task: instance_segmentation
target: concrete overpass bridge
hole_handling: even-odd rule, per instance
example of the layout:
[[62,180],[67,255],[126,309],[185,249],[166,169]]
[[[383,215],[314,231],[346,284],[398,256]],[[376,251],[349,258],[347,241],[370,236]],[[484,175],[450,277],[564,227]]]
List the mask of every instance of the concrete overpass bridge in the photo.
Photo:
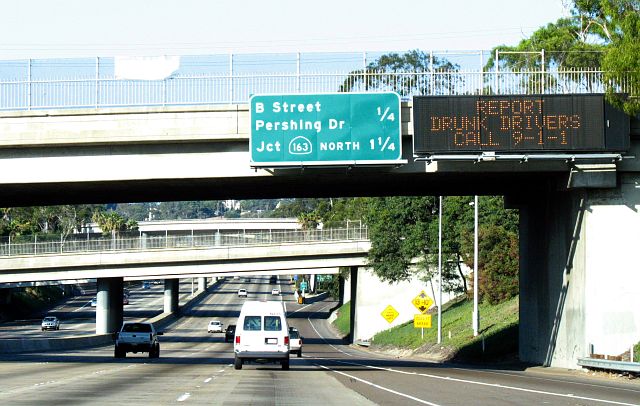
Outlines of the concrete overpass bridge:
[[[577,358],[587,355],[592,344],[598,352],[620,352],[640,336],[640,313],[637,308],[640,280],[635,268],[640,237],[640,120],[631,118],[628,150],[613,154],[560,154],[545,157],[529,155],[509,156],[479,154],[463,159],[430,161],[414,154],[413,103],[405,100],[401,106],[402,156],[406,164],[391,166],[372,166],[344,163],[338,167],[310,167],[296,166],[262,169],[252,167],[249,157],[249,109],[246,104],[58,109],[0,112],[0,189],[3,206],[126,201],[152,201],[330,196],[433,195],[503,194],[509,207],[520,209],[520,357],[523,361],[575,368]],[[497,80],[491,94],[526,93]],[[451,93],[479,94],[484,82],[465,81],[477,84],[471,89],[451,89]],[[555,90],[543,89],[542,93],[586,90],[559,86]]]
[[337,273],[339,267],[362,267],[366,265],[366,256],[370,246],[366,228],[344,229],[260,231],[232,235],[206,234],[189,239],[178,236],[157,236],[151,245],[146,236],[141,235],[137,238],[107,238],[91,241],[66,241],[51,243],[25,243],[14,245],[12,254],[7,244],[0,245],[0,251],[5,254],[0,256],[0,283],[34,281],[97,279],[97,295],[96,326],[98,335],[114,331],[122,324],[123,309],[122,305],[123,281],[141,279],[165,279],[165,312],[176,312],[178,308],[178,279],[188,277],[199,277],[199,289],[205,289],[204,281],[207,276],[318,274],[328,274]]

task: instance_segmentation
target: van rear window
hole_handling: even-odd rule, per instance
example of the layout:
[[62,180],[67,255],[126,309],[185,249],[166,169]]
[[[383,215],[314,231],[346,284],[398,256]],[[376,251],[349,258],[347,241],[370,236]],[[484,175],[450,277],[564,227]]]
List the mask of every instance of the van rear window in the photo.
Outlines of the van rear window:
[[245,316],[244,321],[243,329],[246,331],[260,331],[262,327],[261,326],[261,316]]
[[280,331],[282,330],[282,326],[281,319],[279,316],[266,316],[264,317],[265,325],[265,331]]
[[125,324],[122,329],[123,332],[135,332],[150,333],[151,331],[151,327],[149,324],[137,323],[133,323],[129,324]]

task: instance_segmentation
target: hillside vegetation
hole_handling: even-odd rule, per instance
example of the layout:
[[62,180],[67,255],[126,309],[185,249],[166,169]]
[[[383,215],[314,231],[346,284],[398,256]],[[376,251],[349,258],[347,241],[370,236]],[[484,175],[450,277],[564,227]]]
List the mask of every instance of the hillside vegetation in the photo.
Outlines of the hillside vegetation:
[[443,324],[441,345],[437,345],[437,314],[432,314],[432,329],[424,329],[424,340],[421,336],[421,329],[415,328],[412,321],[379,333],[373,337],[371,348],[375,350],[391,351],[396,350],[408,350],[416,354],[422,354],[437,359],[453,359],[476,360],[500,358],[517,352],[518,338],[518,296],[496,305],[490,305],[482,302],[479,307],[480,317],[480,333],[477,337],[473,337],[472,319],[473,301],[464,299],[450,304],[444,308],[442,314]]

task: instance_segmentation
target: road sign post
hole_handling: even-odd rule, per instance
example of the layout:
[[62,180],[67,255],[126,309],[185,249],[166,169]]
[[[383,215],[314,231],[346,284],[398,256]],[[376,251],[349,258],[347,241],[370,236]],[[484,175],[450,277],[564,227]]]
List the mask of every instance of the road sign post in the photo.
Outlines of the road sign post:
[[397,164],[405,162],[401,159],[401,121],[400,100],[397,93],[339,93],[317,94],[254,95],[250,101],[251,126],[250,138],[251,167],[266,167],[312,165]]

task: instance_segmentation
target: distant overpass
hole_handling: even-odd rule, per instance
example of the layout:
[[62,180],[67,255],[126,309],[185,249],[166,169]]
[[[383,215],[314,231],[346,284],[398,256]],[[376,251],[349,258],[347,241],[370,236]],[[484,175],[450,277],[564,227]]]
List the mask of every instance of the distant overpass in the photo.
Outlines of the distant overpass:
[[[237,219],[217,218],[208,219],[162,220],[142,221],[138,223],[138,229],[133,232],[120,232],[116,243],[109,237],[105,237],[97,224],[89,223],[78,233],[72,234],[63,239],[59,236],[41,236],[39,241],[37,236],[15,238],[7,237],[0,237],[0,258],[4,256],[20,256],[94,253],[98,251],[129,250],[195,247],[202,248],[206,246],[215,247],[230,244],[240,245],[255,244],[257,238],[263,241],[272,241],[276,238],[284,238],[284,231],[301,229],[301,225],[296,218],[241,218]],[[43,279],[40,275],[38,279],[0,283],[0,288],[87,283],[89,279]],[[357,221],[344,223],[352,236],[361,235],[362,223]],[[148,279],[143,276],[128,276],[125,280]],[[290,234],[287,238],[292,241],[298,239]]]
[[0,283],[103,278],[151,279],[246,273],[258,274],[336,273],[338,267],[364,266],[370,245],[366,227],[346,229],[258,231],[222,235],[218,234],[180,235],[127,238],[61,241],[40,243],[0,244]]

